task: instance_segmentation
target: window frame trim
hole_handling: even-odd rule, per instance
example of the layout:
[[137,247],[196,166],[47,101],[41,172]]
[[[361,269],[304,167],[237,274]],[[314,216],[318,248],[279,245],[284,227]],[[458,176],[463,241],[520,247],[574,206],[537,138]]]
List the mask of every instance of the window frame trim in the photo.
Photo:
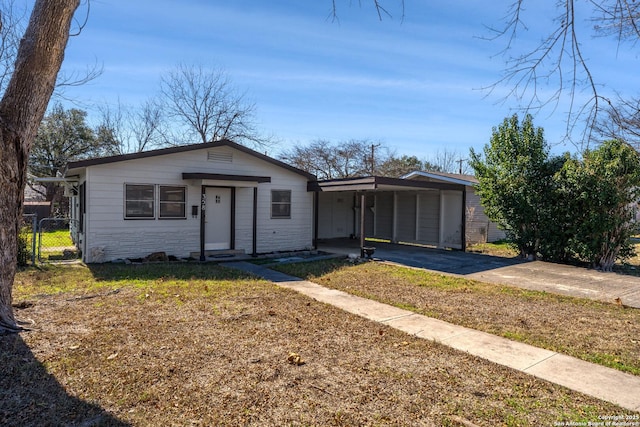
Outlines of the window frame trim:
[[[148,183],[135,183],[125,182],[123,186],[123,218],[126,220],[156,220],[156,210],[157,209],[156,202],[156,185]],[[149,186],[153,188],[152,211],[152,216],[127,216],[127,186]]]
[[[188,193],[188,186],[184,185],[164,184],[156,184],[158,189],[157,194],[157,220],[178,220],[187,219],[187,211],[188,199],[187,201]],[[182,188],[184,195],[184,199],[182,203],[184,207],[184,215],[179,217],[175,216],[167,217],[163,217],[161,214],[161,204],[163,203],[161,200],[161,187]],[[180,203],[178,202],[163,202],[166,203]]]
[[[271,189],[270,196],[271,197],[270,204],[270,213],[271,219],[277,219],[275,220],[284,219],[292,219],[293,192],[291,189]],[[284,205],[288,204],[289,208],[289,212],[288,216],[274,216],[274,204],[280,205]],[[287,192],[289,196],[289,200],[287,204],[287,202],[274,202],[273,198],[274,192]]]

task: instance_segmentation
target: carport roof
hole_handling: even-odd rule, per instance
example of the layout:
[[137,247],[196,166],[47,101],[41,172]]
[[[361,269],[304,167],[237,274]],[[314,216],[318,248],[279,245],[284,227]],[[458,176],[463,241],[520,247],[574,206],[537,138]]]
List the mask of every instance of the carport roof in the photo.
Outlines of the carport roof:
[[376,176],[349,178],[311,182],[308,185],[308,191],[321,192],[360,191],[396,191],[419,190],[426,190],[430,189],[439,190],[447,190],[464,191],[465,186],[463,185],[439,182],[421,181]]

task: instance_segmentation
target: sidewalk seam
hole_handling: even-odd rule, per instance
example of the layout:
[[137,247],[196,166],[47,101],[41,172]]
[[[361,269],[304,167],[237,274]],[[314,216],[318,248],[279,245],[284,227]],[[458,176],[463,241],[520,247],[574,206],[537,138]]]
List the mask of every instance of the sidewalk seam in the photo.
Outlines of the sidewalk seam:
[[395,320],[401,319],[413,316],[415,316],[418,314],[414,313],[411,312],[409,313],[392,317],[384,319],[378,320],[378,322],[383,323],[391,322]]
[[523,372],[527,372],[530,369],[552,358],[558,355],[560,353],[554,352],[553,354],[527,367],[522,369]]

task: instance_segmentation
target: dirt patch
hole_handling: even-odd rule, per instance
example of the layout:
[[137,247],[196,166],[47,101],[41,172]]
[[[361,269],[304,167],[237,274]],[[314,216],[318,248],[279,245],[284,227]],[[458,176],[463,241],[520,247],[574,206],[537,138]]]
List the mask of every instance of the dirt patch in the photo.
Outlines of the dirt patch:
[[[154,278],[141,278],[133,266],[118,267],[118,274],[84,278],[84,288],[48,295],[28,294],[29,305],[17,301],[19,318],[31,319],[33,331],[0,341],[0,363],[5,373],[0,379],[0,425],[40,425],[44,419],[51,425],[303,425],[422,425],[427,426],[460,425],[456,420],[467,420],[481,426],[510,425],[552,425],[556,421],[597,420],[598,415],[615,415],[627,413],[619,408],[437,344],[412,337],[264,282],[232,277],[220,267],[210,266],[175,277],[175,267],[153,266]],[[297,365],[289,360],[293,352],[305,362]],[[64,275],[65,269],[55,269],[49,274]],[[21,287],[32,286],[23,278]],[[39,273],[41,283],[50,280]]]

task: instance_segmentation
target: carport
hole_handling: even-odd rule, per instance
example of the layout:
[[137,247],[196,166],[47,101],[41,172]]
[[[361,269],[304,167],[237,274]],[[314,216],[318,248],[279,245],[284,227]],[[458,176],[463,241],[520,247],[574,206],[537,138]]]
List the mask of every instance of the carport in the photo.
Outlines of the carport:
[[465,222],[466,186],[457,184],[425,181],[418,181],[385,177],[371,176],[362,178],[351,178],[313,182],[309,184],[308,190],[315,192],[315,241],[342,238],[373,238],[391,241],[393,243],[406,243],[421,244],[441,248],[466,249]]

